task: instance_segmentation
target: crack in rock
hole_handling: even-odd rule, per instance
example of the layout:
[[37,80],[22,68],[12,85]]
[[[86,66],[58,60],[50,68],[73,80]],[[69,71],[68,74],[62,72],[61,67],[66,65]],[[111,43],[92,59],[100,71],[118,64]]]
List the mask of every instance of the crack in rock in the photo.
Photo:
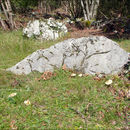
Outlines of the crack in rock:
[[30,59],[27,59],[29,65],[32,73],[33,70],[32,67],[31,62],[34,62]]
[[42,57],[46,59],[48,61],[49,61],[48,57],[47,57],[42,54]]
[[108,51],[104,52],[97,52],[90,55],[85,58],[88,59],[93,56],[96,55],[101,54],[105,54],[110,52],[111,51]]

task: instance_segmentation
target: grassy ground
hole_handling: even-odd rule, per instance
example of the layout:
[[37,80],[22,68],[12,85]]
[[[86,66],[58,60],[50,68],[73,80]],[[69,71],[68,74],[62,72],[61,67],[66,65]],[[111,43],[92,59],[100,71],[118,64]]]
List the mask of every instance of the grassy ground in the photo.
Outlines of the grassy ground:
[[[41,80],[39,81],[36,79],[41,77],[41,74],[36,72],[26,76],[17,76],[5,71],[5,68],[11,67],[31,53],[36,50],[42,48],[46,48],[50,46],[63,39],[53,42],[42,42],[31,39],[31,40],[22,37],[22,33],[19,31],[17,31],[6,33],[0,31],[0,129],[37,129],[35,128],[44,129],[80,129],[78,128],[85,129],[85,128],[92,129],[119,129],[128,127],[128,100],[127,96],[128,86],[128,81],[124,77],[116,76],[109,76],[105,77],[100,80],[96,80],[96,78],[91,76],[79,77],[77,76],[73,78],[71,76],[70,78],[71,72],[60,70],[55,70],[56,76],[47,81]],[[119,44],[128,51],[130,51],[130,40],[118,40]],[[112,85],[108,87],[104,84],[108,79],[112,79],[113,81]],[[31,105],[25,105],[24,101],[28,99],[31,103]],[[7,97],[12,93],[17,93],[17,95],[11,98]]]

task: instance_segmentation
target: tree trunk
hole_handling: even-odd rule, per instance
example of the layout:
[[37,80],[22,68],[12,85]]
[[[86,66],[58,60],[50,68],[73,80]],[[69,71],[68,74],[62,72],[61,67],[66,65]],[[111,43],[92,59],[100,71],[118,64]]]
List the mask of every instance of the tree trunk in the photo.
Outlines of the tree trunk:
[[81,5],[83,9],[84,19],[87,20],[88,18],[87,17],[87,13],[85,9],[85,7],[83,1],[84,0],[81,0]]
[[8,16],[7,11],[5,8],[3,1],[1,1],[1,5],[5,15],[7,20],[9,20]]
[[6,4],[8,10],[9,16],[9,20],[11,28],[12,29],[14,29],[14,25],[13,16],[12,10],[10,2],[10,0],[7,0],[6,2],[7,6]]
[[[1,3],[2,8],[6,17],[6,20],[9,24],[9,26],[11,30],[14,29],[15,25],[14,27],[13,15],[11,6],[10,1],[11,0],[2,0]],[[2,23],[1,22],[1,24],[2,24]]]
[[3,29],[6,30],[6,27],[4,22],[2,18],[0,16],[0,22]]
[[41,15],[43,13],[43,9],[44,1],[43,0],[39,0],[38,3],[38,10],[39,8]]
[[[90,20],[94,19],[97,13],[97,9],[99,5],[99,0],[81,0],[81,4],[83,11],[84,15],[84,19],[86,20]],[[85,9],[85,7],[86,7],[86,8]]]

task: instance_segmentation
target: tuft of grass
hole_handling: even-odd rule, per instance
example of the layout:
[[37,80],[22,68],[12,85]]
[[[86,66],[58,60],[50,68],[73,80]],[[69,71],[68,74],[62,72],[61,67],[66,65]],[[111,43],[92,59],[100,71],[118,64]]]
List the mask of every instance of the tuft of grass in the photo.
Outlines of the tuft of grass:
[[[15,64],[36,50],[46,48],[65,38],[54,41],[43,42],[32,39],[28,39],[23,37],[21,31],[15,31],[11,32],[0,32],[0,129],[59,129],[98,129],[124,129],[128,127],[128,98],[126,97],[126,93],[129,88],[128,81],[124,78],[117,76],[107,76],[98,81],[99,80],[94,80],[93,76],[77,77],[71,78],[71,72],[67,71],[59,70],[55,70],[56,76],[51,78],[50,80],[36,80],[41,77],[41,74],[37,72],[32,73],[28,75],[22,75],[18,76],[4,70],[4,69],[9,67]],[[128,49],[128,44],[130,41],[123,41],[119,42],[124,48]],[[113,82],[111,86],[106,86],[104,82],[112,78]],[[31,105],[27,106],[23,102],[28,99],[31,103]],[[9,98],[9,95],[14,92],[18,94],[15,97]]]

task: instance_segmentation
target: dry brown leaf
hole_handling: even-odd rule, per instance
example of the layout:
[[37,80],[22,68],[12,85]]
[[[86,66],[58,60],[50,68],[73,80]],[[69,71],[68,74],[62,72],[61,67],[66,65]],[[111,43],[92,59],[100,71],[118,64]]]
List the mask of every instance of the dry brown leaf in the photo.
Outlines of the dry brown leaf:
[[43,120],[42,125],[45,126],[46,126],[46,124]]
[[116,125],[116,121],[111,121],[112,125]]
[[13,119],[10,123],[10,126],[12,130],[17,130],[17,126],[15,125],[16,121],[14,120]]
[[65,63],[62,67],[62,70],[66,71],[67,69],[67,67]]
[[121,113],[117,111],[117,115],[121,117],[123,115]]
[[125,97],[126,94],[125,93],[123,90],[118,90],[119,97]]
[[98,77],[94,77],[93,79],[99,81],[102,79]]
[[52,77],[54,76],[55,78],[56,74],[56,73],[51,72],[47,71],[43,73],[40,78],[37,79],[38,81],[42,79],[44,80],[48,80]]
[[118,96],[116,97],[115,98],[115,99],[120,100],[122,98]]
[[90,76],[87,74],[83,74],[84,77]]

